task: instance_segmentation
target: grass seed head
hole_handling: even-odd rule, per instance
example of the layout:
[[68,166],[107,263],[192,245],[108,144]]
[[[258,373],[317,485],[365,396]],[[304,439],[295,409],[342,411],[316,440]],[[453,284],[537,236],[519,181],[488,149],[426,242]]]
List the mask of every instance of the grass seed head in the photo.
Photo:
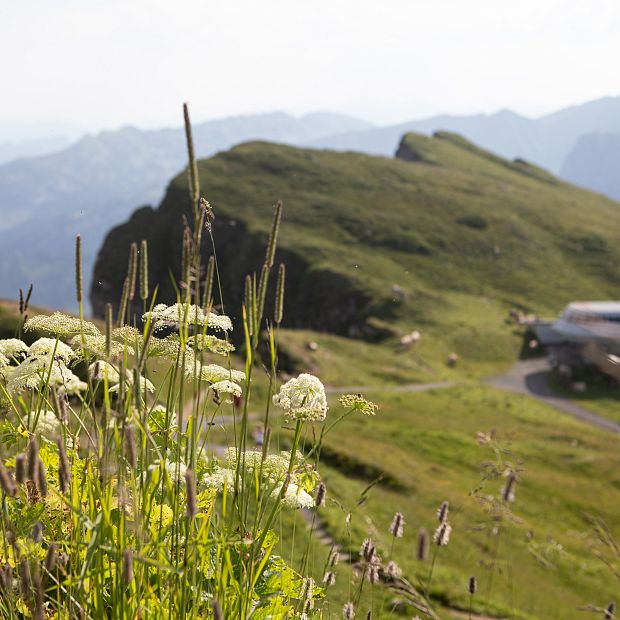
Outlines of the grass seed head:
[[126,586],[130,585],[133,580],[134,575],[133,562],[133,552],[129,549],[125,549],[123,553],[122,564],[122,580]]
[[417,544],[417,553],[416,553],[418,561],[426,561],[428,556],[429,536],[427,531],[425,528],[421,528],[418,535]]
[[10,471],[6,468],[4,464],[0,460],[0,485],[5,495],[12,497],[16,495],[17,489],[17,485],[13,476]]
[[607,620],[613,620],[615,617],[616,603],[612,601],[608,605],[605,611],[604,619]]
[[448,522],[444,520],[437,528],[434,534],[433,539],[434,543],[438,546],[445,546],[448,544],[452,528]]
[[198,512],[196,492],[196,481],[194,471],[188,468],[185,473],[186,491],[186,508],[187,516],[191,518],[195,516]]
[[447,501],[443,501],[437,512],[437,516],[439,523],[442,523],[446,521],[448,517],[449,509],[449,502]]
[[352,620],[355,616],[355,610],[354,606],[352,602],[347,602],[344,606],[342,615],[345,620]]
[[44,564],[45,570],[49,573],[53,572],[56,566],[58,559],[58,549],[56,543],[51,542],[49,545],[47,553],[45,559]]
[[29,441],[27,449],[27,469],[28,479],[32,481],[36,481],[37,475],[37,471],[39,455],[39,447],[37,438],[34,436],[32,436]]
[[502,500],[507,503],[510,502],[514,502],[515,498],[515,487],[517,480],[515,473],[510,473],[507,480],[505,485],[502,491]]
[[405,520],[403,514],[400,512],[396,512],[393,518],[390,528],[390,532],[394,537],[399,538],[403,538]]
[[475,576],[471,576],[469,579],[468,584],[468,592],[472,595],[476,593],[477,591],[477,581]]
[[47,497],[48,490],[45,466],[40,458],[37,459],[36,474],[36,478],[35,482],[40,495],[44,498]]
[[15,474],[16,480],[18,484],[24,484],[28,477],[27,472],[28,469],[27,464],[27,458],[25,454],[20,454],[16,456],[15,469]]
[[327,571],[329,572],[326,572],[323,578],[323,583],[326,589],[327,588],[332,586],[335,584],[336,578],[335,572],[331,571]]

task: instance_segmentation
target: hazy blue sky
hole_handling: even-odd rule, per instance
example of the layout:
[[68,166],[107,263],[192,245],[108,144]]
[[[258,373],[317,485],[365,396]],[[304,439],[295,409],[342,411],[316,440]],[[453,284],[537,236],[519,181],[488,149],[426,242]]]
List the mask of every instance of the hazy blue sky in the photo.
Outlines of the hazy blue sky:
[[26,136],[55,126],[63,133],[68,125],[89,131],[129,124],[148,127],[180,124],[180,102],[189,100],[195,121],[235,114],[282,110],[298,114],[316,110],[345,111],[383,124],[438,113],[492,112],[505,106],[531,116],[605,95],[620,94],[620,2],[616,0],[359,0],[28,0],[0,0],[0,53],[1,73],[0,140]]

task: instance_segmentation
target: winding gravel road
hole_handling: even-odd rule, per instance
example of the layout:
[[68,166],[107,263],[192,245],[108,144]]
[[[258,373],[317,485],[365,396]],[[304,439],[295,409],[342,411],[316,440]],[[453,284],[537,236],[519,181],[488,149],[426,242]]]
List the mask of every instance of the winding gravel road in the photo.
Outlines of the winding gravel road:
[[548,384],[547,377],[549,370],[548,361],[544,358],[517,361],[507,373],[487,379],[485,383],[494,387],[524,394],[546,403],[585,422],[609,431],[620,433],[620,424],[596,414],[578,405],[569,399],[557,395]]

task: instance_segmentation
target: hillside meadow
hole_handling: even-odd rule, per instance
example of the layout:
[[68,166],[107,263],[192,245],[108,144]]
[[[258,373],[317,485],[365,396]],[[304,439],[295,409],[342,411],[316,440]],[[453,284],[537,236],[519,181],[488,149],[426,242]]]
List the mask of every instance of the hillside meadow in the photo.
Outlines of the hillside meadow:
[[[152,617],[163,617],[162,600],[171,602],[168,614],[191,614],[195,618],[353,618],[347,605],[355,601],[356,618],[416,617],[554,619],[582,618],[592,604],[600,615],[618,591],[618,560],[611,537],[619,538],[617,512],[620,507],[618,436],[589,426],[527,397],[486,387],[481,380],[507,370],[521,352],[523,332],[507,319],[511,309],[552,316],[572,299],[612,297],[619,281],[617,232],[620,219],[615,202],[575,188],[522,161],[507,162],[450,133],[404,136],[395,159],[249,142],[195,165],[190,155],[190,196],[186,173],[173,180],[159,209],[139,209],[125,225],[112,229],[101,248],[90,293],[94,310],[107,320],[87,327],[105,341],[105,352],[88,349],[83,338],[72,341],[74,370],[83,374],[85,396],[70,401],[79,425],[61,431],[73,463],[84,470],[68,490],[57,478],[61,468],[42,439],[45,462],[53,492],[66,501],[71,516],[70,541],[59,541],[71,558],[64,583],[69,597],[46,590],[49,606],[60,614],[75,605],[93,606],[93,616],[130,618],[151,609]],[[58,385],[38,383],[39,400],[18,388],[10,393],[22,363],[38,363],[29,348],[24,360],[10,360],[6,392],[12,404],[8,414],[19,454],[33,452],[41,406],[61,411]],[[40,610],[36,580],[40,580],[41,551],[14,551],[27,560],[36,594],[1,609],[36,615]],[[9,304],[0,308],[0,324],[5,338],[21,333],[23,318]],[[341,392],[361,392],[379,406],[374,416],[368,402],[343,413]],[[448,501],[451,536],[433,545],[432,534],[448,523],[438,508]],[[82,459],[76,439],[83,432],[99,458]],[[98,372],[104,360],[115,365],[118,387],[108,391],[110,376]],[[121,294],[140,263],[139,295]],[[12,496],[4,481],[5,500],[33,500],[31,484]],[[282,223],[272,225],[274,196],[285,198]],[[23,526],[18,535],[34,544],[50,545],[49,528],[40,541]],[[403,537],[389,531],[397,512],[404,516]],[[139,454],[130,454],[126,426],[138,436]],[[416,329],[421,337],[411,347],[400,344],[402,336]],[[427,554],[419,551],[419,529],[430,535]],[[163,336],[149,335],[149,321],[162,323]],[[255,447],[256,427],[264,422],[268,431]],[[23,408],[28,430],[10,417]],[[364,539],[372,539],[375,550],[359,555]],[[150,503],[156,500],[159,527],[153,527]],[[279,465],[264,476],[267,453]],[[340,563],[329,567],[330,553],[339,548]],[[322,588],[326,572],[334,572],[335,584]],[[145,320],[144,333],[123,326]],[[159,302],[180,304],[151,308],[154,289]],[[53,318],[41,321],[59,339]],[[302,372],[322,379],[327,394]],[[199,238],[204,222],[213,245]],[[58,527],[55,516],[43,520],[45,528]],[[467,591],[472,576],[478,581],[473,595]],[[199,199],[201,190],[210,199],[208,208]],[[296,405],[290,389],[303,391]],[[227,403],[226,392],[242,404]],[[56,356],[45,353],[52,369]]]

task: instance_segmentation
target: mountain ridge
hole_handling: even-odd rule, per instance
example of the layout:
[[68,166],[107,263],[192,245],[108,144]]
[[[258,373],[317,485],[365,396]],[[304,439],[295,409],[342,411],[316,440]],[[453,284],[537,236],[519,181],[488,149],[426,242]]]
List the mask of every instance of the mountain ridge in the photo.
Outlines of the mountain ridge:
[[[615,230],[620,230],[620,210],[615,202],[567,184],[524,160],[505,160],[454,134],[440,131],[433,137],[409,133],[401,140],[398,159],[300,148],[259,142],[246,143],[199,162],[201,184],[216,213],[214,228],[219,262],[226,266],[222,283],[227,312],[238,320],[244,275],[261,265],[275,199],[284,199],[285,208],[277,260],[287,263],[287,325],[376,340],[390,332],[408,333],[412,326],[433,331],[452,348],[491,351],[507,338],[505,325],[483,327],[477,322],[488,313],[505,316],[511,307],[542,314],[555,314],[572,299],[613,295],[620,278],[613,266],[620,256]],[[110,231],[99,253],[90,294],[95,313],[100,316],[106,302],[118,303],[126,266],[129,242],[148,238],[150,256],[156,256],[148,274],[153,286],[158,285],[159,302],[172,302],[176,295],[168,274],[179,277],[182,237],[182,218],[190,213],[185,174],[174,177],[159,208],[138,211],[140,221],[130,220]],[[477,308],[471,329],[463,326],[463,308]]]

